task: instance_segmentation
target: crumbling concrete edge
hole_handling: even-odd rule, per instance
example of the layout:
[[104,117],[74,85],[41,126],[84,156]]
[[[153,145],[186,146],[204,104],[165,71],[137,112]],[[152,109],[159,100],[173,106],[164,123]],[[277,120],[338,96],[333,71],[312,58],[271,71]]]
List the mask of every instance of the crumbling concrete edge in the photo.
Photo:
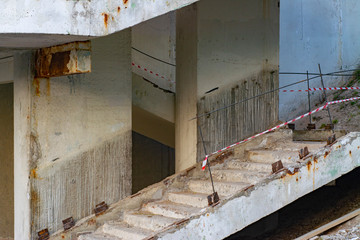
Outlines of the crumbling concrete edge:
[[331,146],[325,147],[315,154],[285,171],[280,172],[237,194],[231,198],[221,202],[217,206],[208,208],[200,216],[196,216],[167,230],[157,235],[157,239],[222,239],[240,230],[266,216],[278,210],[286,205],[334,180],[360,166],[360,132],[353,132],[341,138]]

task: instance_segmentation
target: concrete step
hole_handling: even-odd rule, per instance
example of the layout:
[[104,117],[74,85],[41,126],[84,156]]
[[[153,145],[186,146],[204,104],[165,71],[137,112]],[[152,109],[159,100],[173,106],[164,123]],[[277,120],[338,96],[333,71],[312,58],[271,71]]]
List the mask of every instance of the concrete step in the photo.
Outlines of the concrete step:
[[142,228],[153,231],[159,231],[166,227],[167,227],[179,220],[177,219],[171,218],[158,215],[155,215],[149,212],[144,212],[135,211],[131,212],[125,212],[124,215],[124,221],[129,224],[135,227]]
[[145,238],[148,238],[154,235],[155,232],[151,231],[145,229],[132,227],[127,224],[124,222],[108,222],[103,225],[101,229],[102,232],[109,235],[120,237],[123,239],[130,240],[141,240]]
[[[217,191],[219,195],[225,196],[226,197],[231,195],[243,189],[249,185],[248,183],[236,182],[221,182],[215,181],[214,183],[215,191]],[[189,181],[188,185],[191,191],[201,193],[208,194],[208,195],[212,193],[213,192],[211,182],[210,180],[192,180],[190,181]]]
[[151,213],[164,216],[167,217],[180,219],[187,218],[195,214],[200,212],[201,209],[199,208],[187,205],[178,204],[173,202],[167,201],[155,201],[157,202],[152,202],[145,204],[144,205],[142,209]]
[[188,205],[199,208],[204,208],[208,206],[208,202],[207,198],[208,194],[204,194],[191,192],[173,192],[168,194],[168,199],[171,201],[176,203]]
[[272,150],[252,150],[247,152],[247,155],[248,161],[252,162],[265,163],[271,164],[280,160],[284,163],[295,163],[298,159],[299,161],[299,155],[298,151],[292,151]]
[[285,145],[277,146],[272,149],[274,150],[293,151],[298,151],[303,148],[306,147],[308,147],[309,152],[315,152],[322,148],[326,145],[326,142],[318,142],[304,141],[300,141],[294,142],[296,141],[291,141],[293,142],[290,142]]
[[270,173],[259,172],[243,170],[229,169],[214,169],[212,172],[214,181],[215,180],[233,182],[242,182],[246,183],[253,184],[260,181],[262,179],[267,177]]
[[81,235],[76,239],[81,240],[120,240],[123,238],[120,238],[106,234],[102,233],[94,233],[90,234],[87,234]]
[[247,162],[246,162],[238,160],[234,160],[232,161],[227,162],[226,167],[229,169],[236,169],[243,170],[254,171],[270,173],[272,172],[272,165],[268,163]]

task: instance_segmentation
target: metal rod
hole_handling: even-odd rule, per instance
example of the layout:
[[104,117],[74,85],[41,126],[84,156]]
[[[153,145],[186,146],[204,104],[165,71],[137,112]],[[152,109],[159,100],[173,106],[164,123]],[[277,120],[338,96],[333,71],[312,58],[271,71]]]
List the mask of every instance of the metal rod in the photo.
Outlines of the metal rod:
[[[320,77],[320,74],[317,74],[313,77],[311,77],[307,79],[301,80],[297,82],[291,84],[285,85],[281,87],[268,91],[252,97],[239,101],[211,111],[210,112],[198,115],[190,119],[189,120],[189,121],[201,118],[205,116],[207,116],[215,112],[223,110],[233,106],[253,99],[267,94],[272,93],[278,90],[291,86],[307,81],[315,79]],[[351,71],[360,70],[360,69],[350,69],[348,70],[337,71],[335,72],[325,74],[321,74],[322,76],[327,75],[335,74],[336,73],[347,72]],[[297,74],[295,73],[280,73],[283,74]]]
[[[311,112],[311,108],[310,95],[310,91],[306,92],[308,93],[308,102],[309,112]],[[307,70],[307,86],[309,90],[310,88],[309,77],[308,72]],[[309,121],[311,125],[312,122],[311,117],[309,114]]]
[[[342,70],[328,73],[324,74],[323,75],[323,76],[330,75],[339,74],[337,73],[351,72],[355,71],[360,70],[360,69],[349,69],[347,70]],[[279,72],[279,74],[286,75],[305,75],[308,73],[300,72]],[[309,75],[319,75],[319,73],[309,73]],[[351,74],[351,75],[349,74],[350,76],[354,76]]]
[[[210,176],[212,186],[213,192],[215,195],[215,190],[213,180],[210,166],[209,159],[207,160],[207,164]],[[207,157],[207,153],[203,137],[202,132],[200,125],[198,125],[198,127],[200,135],[202,141],[205,154]]]
[[[329,106],[326,107],[327,109],[330,122],[330,125],[332,129],[333,134],[334,133],[334,129],[330,112]],[[321,82],[323,89],[325,88],[323,78],[322,71],[321,73],[321,68],[320,64],[318,64],[320,75]],[[326,103],[328,103],[326,92],[324,89],[323,91],[325,98]]]

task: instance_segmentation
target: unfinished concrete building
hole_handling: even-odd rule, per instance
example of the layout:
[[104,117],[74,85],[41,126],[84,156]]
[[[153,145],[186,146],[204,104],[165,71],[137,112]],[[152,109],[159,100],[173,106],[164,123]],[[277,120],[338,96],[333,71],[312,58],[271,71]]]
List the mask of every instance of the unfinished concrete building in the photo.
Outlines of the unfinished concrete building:
[[[228,0],[220,2],[213,0],[185,0],[61,1],[41,1],[7,1],[0,11],[0,72],[1,144],[0,159],[2,168],[0,193],[0,238],[21,240],[26,239],[101,239],[144,239],[154,237],[161,239],[221,239],[276,211],[287,204],[350,171],[360,165],[360,135],[353,133],[327,148],[324,143],[293,143],[294,138],[290,130],[277,131],[208,158],[214,165],[213,177],[220,200],[209,205],[208,195],[213,194],[208,172],[201,171],[201,161],[208,154],[275,125],[278,120],[278,93],[274,92],[212,114],[207,113],[222,107],[279,87],[279,0]],[[311,154],[299,163],[297,151],[307,146]],[[282,159],[285,166],[272,174],[272,163]],[[204,152],[199,129],[202,133],[207,153]],[[200,119],[190,119],[204,114]],[[323,136],[314,140],[324,141]]]

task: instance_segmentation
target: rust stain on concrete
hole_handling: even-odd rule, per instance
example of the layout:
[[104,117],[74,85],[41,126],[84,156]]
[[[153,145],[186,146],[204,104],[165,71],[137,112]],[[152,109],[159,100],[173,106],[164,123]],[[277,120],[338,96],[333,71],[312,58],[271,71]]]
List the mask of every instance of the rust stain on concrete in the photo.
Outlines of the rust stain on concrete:
[[108,27],[108,25],[109,15],[105,13],[102,13],[102,14],[104,18],[104,23],[106,30]]
[[309,172],[311,169],[311,165],[312,165],[311,161],[308,161],[307,164],[307,168]]
[[36,169],[31,169],[30,172],[30,178],[37,179],[38,177],[37,173],[37,169],[35,168]]
[[38,78],[34,78],[33,83],[33,85],[35,89],[35,94],[36,96],[40,96],[40,79]]

